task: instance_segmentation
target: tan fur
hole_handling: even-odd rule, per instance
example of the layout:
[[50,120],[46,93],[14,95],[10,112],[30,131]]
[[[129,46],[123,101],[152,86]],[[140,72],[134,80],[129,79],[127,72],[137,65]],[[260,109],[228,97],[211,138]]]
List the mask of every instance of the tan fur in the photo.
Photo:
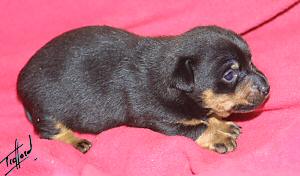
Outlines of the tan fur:
[[60,132],[56,135],[51,138],[57,140],[58,140],[68,144],[72,144],[73,146],[77,144],[81,139],[75,136],[73,132],[62,124],[60,123],[59,122],[56,126],[56,128],[60,130]]
[[248,98],[250,94],[252,94],[253,90],[251,87],[251,82],[246,82],[237,87],[235,93],[229,94],[217,94],[212,91],[214,90],[209,89],[203,92],[202,97],[203,103],[204,108],[209,108],[213,111],[210,112],[211,115],[213,113],[221,117],[225,117],[229,116],[232,112],[232,108],[236,105],[245,105],[249,104]]
[[237,63],[234,64],[230,67],[235,70],[239,69],[239,64]]
[[185,120],[181,120],[177,122],[186,126],[195,126],[201,124],[206,124],[207,126],[207,122],[199,119],[183,119]]
[[[236,146],[235,140],[238,137],[239,131],[233,131],[231,130],[236,130],[239,128],[232,122],[228,122],[222,121],[216,118],[213,117],[208,119],[208,126],[206,130],[197,138],[195,142],[201,146],[208,149],[216,151],[221,153],[234,150]],[[223,144],[227,147],[227,151],[217,151],[215,144]],[[236,126],[236,129],[233,129],[232,126]]]

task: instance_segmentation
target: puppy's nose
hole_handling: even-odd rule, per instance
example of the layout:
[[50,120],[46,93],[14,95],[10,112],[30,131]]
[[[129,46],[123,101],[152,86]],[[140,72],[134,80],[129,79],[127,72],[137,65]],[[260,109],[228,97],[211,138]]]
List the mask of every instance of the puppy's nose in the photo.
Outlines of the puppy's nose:
[[263,85],[265,86],[261,86],[258,88],[261,93],[265,96],[267,96],[269,94],[270,90],[270,86],[268,85]]
[[259,90],[264,96],[268,96],[270,91],[270,87],[267,79],[264,75],[259,78],[261,78],[260,87],[259,85]]
[[270,91],[270,87],[268,83],[267,79],[264,75],[260,74],[256,74],[252,76],[253,80],[253,88],[257,89],[262,95],[267,96],[268,96],[268,95]]

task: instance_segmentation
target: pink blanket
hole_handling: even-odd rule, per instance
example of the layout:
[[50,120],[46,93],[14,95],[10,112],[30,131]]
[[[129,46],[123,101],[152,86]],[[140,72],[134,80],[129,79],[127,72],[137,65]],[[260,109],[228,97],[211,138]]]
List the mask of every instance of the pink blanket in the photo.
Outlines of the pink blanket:
[[34,52],[52,38],[67,30],[86,25],[100,25],[104,24],[122,28],[143,35],[165,35],[178,34],[198,25],[214,24],[242,32],[262,22],[295,2],[294,0],[277,1],[269,0],[228,1],[182,0],[159,0],[147,1],[119,0],[111,1],[89,0],[40,1],[36,0],[22,1],[1,0],[0,5],[0,142],[0,160],[4,159],[0,165],[0,176],[6,173],[15,165],[6,164],[5,158],[15,147],[15,138],[19,140],[19,145],[24,144],[18,151],[22,152],[30,148],[28,135],[31,135],[32,147],[29,157],[20,164],[20,168],[12,170],[8,175],[80,175],[84,176],[93,175],[168,176],[207,175],[211,176],[224,175],[252,176],[275,175],[285,176],[298,175],[300,171],[300,71],[300,4],[267,24],[245,36],[251,47],[255,64],[268,76],[271,86],[271,96],[262,111],[245,115],[235,115],[231,118],[243,127],[243,134],[239,137],[237,150],[226,155],[222,155],[200,148],[190,139],[178,136],[170,137],[145,129],[122,127],[109,130],[97,135],[81,135],[93,142],[93,147],[85,156],[69,146],[56,141],[42,140],[34,133],[32,126],[26,118],[21,105],[16,96],[15,86],[17,74]]

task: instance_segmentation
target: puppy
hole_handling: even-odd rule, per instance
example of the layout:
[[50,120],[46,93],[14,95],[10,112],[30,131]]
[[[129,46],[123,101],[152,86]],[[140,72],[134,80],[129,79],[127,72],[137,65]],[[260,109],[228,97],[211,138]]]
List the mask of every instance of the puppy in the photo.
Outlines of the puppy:
[[70,144],[83,153],[87,152],[92,145],[88,140],[77,138],[72,131],[97,134],[111,128],[124,125],[134,127],[147,128],[168,135],[181,135],[191,138],[202,147],[221,153],[233,151],[236,147],[236,140],[240,132],[240,127],[232,122],[221,120],[233,113],[247,112],[252,111],[263,103],[268,96],[270,87],[266,78],[251,62],[251,54],[247,43],[234,32],[214,26],[198,27],[177,36],[155,37],[143,37],[118,29],[106,26],[89,26],[67,32],[53,39],[38,51],[29,61],[19,74],[17,85],[18,94],[25,108],[26,113],[41,138],[58,140]]

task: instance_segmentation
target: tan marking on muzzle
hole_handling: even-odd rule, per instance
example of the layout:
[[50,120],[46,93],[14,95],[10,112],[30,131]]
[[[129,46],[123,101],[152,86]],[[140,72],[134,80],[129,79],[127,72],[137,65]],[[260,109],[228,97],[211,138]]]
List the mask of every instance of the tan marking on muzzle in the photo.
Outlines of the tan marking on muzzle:
[[214,93],[214,91],[210,89],[207,90],[202,93],[202,97],[203,105],[206,109],[207,108],[211,109],[210,114],[215,114],[221,117],[228,117],[232,112],[233,107],[237,105],[246,105],[250,104],[248,100],[247,99],[249,95],[254,91],[251,87],[252,83],[249,81],[244,81],[246,82],[239,84],[241,85],[237,87],[235,92],[230,94],[220,94]]

